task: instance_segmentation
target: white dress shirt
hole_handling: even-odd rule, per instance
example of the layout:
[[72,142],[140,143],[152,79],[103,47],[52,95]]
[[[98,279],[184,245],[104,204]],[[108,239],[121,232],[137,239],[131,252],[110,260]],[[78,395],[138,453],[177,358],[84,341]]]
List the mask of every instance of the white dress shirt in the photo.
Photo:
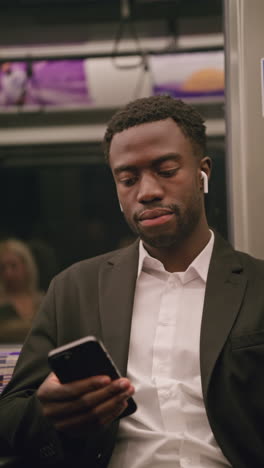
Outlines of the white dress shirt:
[[207,275],[215,237],[212,232],[210,241],[185,272],[170,273],[165,270],[163,264],[149,255],[140,242],[138,277],[136,287],[130,341],[128,365],[128,376],[135,387],[135,400],[139,408],[134,414],[121,420],[116,445],[109,466],[113,468],[164,468],[189,467],[202,468],[231,467],[217,444],[209,425],[204,406],[201,386],[199,348],[201,323]]

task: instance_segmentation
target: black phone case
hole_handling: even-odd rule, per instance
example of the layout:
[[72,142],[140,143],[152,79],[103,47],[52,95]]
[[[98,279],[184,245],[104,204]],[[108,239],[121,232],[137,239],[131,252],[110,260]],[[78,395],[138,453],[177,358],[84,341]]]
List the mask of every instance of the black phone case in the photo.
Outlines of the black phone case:
[[[114,380],[121,377],[119,372],[113,363],[111,358],[101,345],[99,341],[91,340],[73,346],[63,351],[59,351],[51,356],[48,356],[49,365],[59,379],[61,383],[67,383],[97,375],[108,375]],[[131,397],[127,400],[128,406],[121,415],[120,417],[128,416],[137,410],[136,402]]]

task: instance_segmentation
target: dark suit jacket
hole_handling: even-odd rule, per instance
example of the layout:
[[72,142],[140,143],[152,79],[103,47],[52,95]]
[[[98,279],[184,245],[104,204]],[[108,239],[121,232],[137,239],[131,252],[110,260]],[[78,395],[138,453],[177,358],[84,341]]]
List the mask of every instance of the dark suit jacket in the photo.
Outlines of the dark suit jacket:
[[[118,423],[114,423],[111,427],[99,436],[89,434],[83,440],[63,437],[55,431],[42,415],[35,391],[49,372],[47,356],[50,349],[87,335],[95,335],[102,339],[120,370],[125,376],[128,354],[130,328],[138,261],[138,241],[132,246],[88,260],[79,262],[58,275],[52,282],[41,310],[36,319],[32,330],[26,341],[13,378],[0,400],[0,434],[10,445],[15,453],[27,453],[48,463],[65,466],[86,467],[106,466],[114,444],[114,438]],[[264,467],[264,437],[263,433],[264,413],[264,262],[236,251],[220,237],[216,236],[207,282],[201,332],[201,348],[200,357],[203,394],[208,418],[215,437],[223,452],[235,468]]]

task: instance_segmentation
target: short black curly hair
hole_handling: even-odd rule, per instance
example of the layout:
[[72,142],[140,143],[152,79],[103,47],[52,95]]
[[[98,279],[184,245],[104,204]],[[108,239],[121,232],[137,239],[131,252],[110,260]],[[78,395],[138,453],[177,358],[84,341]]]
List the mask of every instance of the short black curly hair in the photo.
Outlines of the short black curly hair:
[[203,118],[195,108],[179,99],[175,99],[167,95],[154,96],[137,99],[129,103],[123,108],[119,110],[113,115],[108,124],[103,141],[103,149],[107,161],[109,161],[109,155],[111,142],[115,134],[121,132],[126,129],[142,124],[172,118],[178,125],[186,137],[189,138],[193,146],[194,153],[198,158],[202,158],[206,152],[206,129]]

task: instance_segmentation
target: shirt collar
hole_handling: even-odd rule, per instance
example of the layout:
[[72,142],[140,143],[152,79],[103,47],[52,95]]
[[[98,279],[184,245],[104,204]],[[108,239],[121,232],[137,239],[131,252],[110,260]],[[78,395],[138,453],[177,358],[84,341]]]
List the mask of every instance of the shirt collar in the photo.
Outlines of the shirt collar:
[[[204,282],[206,282],[214,243],[214,233],[210,230],[211,235],[210,239],[204,248],[193,261],[188,267],[185,272],[181,272],[181,276],[183,276],[183,282],[186,282],[193,277],[194,274],[199,276]],[[164,267],[160,261],[153,257],[151,257],[144,247],[142,240],[140,240],[139,245],[139,257],[137,278],[139,277],[142,271],[144,265],[151,265],[151,267],[155,269],[164,270]]]

